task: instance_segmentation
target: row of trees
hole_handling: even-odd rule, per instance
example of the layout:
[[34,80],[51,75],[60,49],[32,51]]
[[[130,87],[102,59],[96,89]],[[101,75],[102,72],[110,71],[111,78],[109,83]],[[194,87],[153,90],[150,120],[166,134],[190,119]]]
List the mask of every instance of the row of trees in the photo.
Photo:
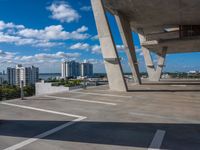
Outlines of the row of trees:
[[81,82],[83,81],[79,80],[66,80],[62,79],[60,80],[55,80],[52,84],[52,86],[60,86],[71,87],[81,85]]
[[[20,95],[21,91],[19,87],[17,86],[4,85],[0,86],[0,100],[4,100],[4,99],[6,100],[11,99],[20,98]],[[24,95],[25,97],[32,96],[35,94],[35,86],[26,86],[22,89],[24,90]]]

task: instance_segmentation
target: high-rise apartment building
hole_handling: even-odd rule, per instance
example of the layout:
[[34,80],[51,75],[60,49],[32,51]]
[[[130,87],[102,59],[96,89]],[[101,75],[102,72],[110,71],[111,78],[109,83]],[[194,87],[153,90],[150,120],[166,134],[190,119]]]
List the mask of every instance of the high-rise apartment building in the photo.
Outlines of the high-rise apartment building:
[[62,78],[66,78],[67,77],[66,74],[66,63],[68,62],[65,61],[61,63],[61,76]]
[[11,85],[15,85],[20,86],[21,81],[23,81],[23,84],[26,85],[32,85],[36,83],[39,79],[39,68],[33,67],[35,66],[29,67],[24,67],[21,65],[17,65],[16,68],[7,68],[8,83]]
[[74,61],[64,61],[66,62],[62,62],[61,67],[61,74],[62,78],[71,77],[75,77],[80,76],[80,64],[78,62]]
[[93,65],[89,63],[85,62],[80,64],[79,62],[73,61],[64,61],[63,63],[62,61],[61,68],[61,77],[64,78],[71,77],[86,76],[92,76],[93,74]]
[[7,76],[8,84],[11,85],[15,85],[16,83],[16,69],[14,68],[8,67],[7,70]]
[[93,76],[93,64],[86,62],[84,62],[80,64],[80,70],[81,68],[80,72],[81,70],[81,75],[82,77],[86,76],[89,77]]
[[75,77],[80,76],[80,64],[78,62],[74,61],[69,61],[71,62],[67,62],[66,66],[67,70],[66,68],[66,73],[67,77]]

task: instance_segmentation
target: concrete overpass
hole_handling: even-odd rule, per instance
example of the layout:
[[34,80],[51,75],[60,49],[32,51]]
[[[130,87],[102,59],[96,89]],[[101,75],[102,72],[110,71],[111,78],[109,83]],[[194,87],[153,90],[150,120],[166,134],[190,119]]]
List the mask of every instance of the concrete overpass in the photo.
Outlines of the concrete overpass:
[[[139,84],[141,83],[133,38],[132,37],[132,31],[133,31],[139,34],[141,44],[145,60],[147,71],[149,76],[149,80],[155,81],[159,81],[165,61],[166,54],[189,52],[199,52],[200,42],[200,10],[199,12],[200,5],[199,0],[167,0],[163,1],[159,0],[91,0],[93,10],[97,27],[100,42],[110,87],[111,90],[123,91],[127,91],[127,86],[123,76],[122,69],[120,62],[110,29],[110,27],[105,12],[108,11],[115,16],[128,59],[135,81]],[[158,64],[156,68],[153,63],[150,52],[153,52],[158,55]]]

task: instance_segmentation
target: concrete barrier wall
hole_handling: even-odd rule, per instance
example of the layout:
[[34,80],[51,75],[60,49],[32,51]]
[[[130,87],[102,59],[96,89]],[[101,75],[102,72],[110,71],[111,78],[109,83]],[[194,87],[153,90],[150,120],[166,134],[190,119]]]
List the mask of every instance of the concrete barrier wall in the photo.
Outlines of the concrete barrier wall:
[[42,95],[55,93],[68,92],[68,91],[78,89],[82,87],[80,86],[72,87],[56,86],[52,86],[52,83],[46,83],[42,82],[40,83],[36,83],[35,87],[36,89],[36,96]]

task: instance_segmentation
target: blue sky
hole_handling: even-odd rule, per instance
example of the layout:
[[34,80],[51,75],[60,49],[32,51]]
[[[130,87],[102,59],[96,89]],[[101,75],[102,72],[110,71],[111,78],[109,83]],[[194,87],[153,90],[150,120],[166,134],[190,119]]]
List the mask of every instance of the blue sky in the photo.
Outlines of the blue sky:
[[[94,68],[95,72],[105,72],[102,60],[98,38],[95,24],[93,14],[91,9],[90,0],[68,0],[62,1],[40,0],[0,0],[0,72],[10,66],[14,66],[19,63],[26,65],[34,65],[40,67],[40,72],[60,72],[60,62],[64,60],[75,60],[80,61],[87,60],[94,64]],[[166,63],[165,71],[179,71],[200,70],[200,53],[192,53],[188,54],[184,54],[168,55]],[[122,57],[122,65],[125,72],[131,71],[127,64],[127,59],[123,49],[123,47],[116,23],[112,15],[107,14],[114,38],[120,57]],[[144,62],[137,34],[133,34],[140,68],[141,71],[145,71]]]

